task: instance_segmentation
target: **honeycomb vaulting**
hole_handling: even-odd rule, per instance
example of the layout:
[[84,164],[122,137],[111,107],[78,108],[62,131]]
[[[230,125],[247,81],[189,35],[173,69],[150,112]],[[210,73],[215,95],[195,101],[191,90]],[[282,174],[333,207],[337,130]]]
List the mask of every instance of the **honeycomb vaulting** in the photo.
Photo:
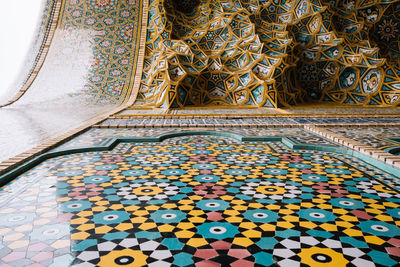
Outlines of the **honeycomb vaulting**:
[[257,0],[241,1],[225,0],[220,1],[202,0],[195,1],[181,0],[155,0],[149,2],[149,15],[145,57],[142,80],[135,105],[162,108],[179,108],[191,106],[226,105],[269,107],[291,106],[308,101],[314,101],[383,106],[397,106],[400,102],[400,83],[398,62],[399,54],[399,24],[397,14],[400,4],[395,1],[358,1],[283,0],[265,1]]

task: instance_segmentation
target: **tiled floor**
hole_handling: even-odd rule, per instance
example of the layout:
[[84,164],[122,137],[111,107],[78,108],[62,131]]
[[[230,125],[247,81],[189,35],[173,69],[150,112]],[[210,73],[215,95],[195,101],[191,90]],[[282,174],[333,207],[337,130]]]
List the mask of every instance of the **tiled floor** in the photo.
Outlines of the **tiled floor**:
[[292,151],[280,142],[241,142],[227,137],[207,136],[185,136],[168,139],[159,143],[122,143],[112,151],[74,154],[51,159],[41,164],[0,191],[0,264],[7,266],[66,266],[70,264],[77,266],[192,266],[267,266],[275,264],[282,266],[318,265],[355,266],[395,266],[400,260],[400,206],[399,179],[352,157],[330,152],[300,150]]

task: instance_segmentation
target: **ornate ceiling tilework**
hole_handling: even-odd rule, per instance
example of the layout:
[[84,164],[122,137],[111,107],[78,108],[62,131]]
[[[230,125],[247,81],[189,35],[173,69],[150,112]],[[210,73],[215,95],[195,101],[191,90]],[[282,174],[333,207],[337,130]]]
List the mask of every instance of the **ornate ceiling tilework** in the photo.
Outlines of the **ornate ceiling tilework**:
[[[374,1],[328,2],[317,0],[302,0],[288,1],[284,0],[264,1],[255,0],[229,1],[191,1],[155,0],[150,2],[146,53],[142,81],[136,104],[166,109],[173,108],[214,105],[271,107],[292,106],[305,101],[325,101],[349,104],[357,104],[377,106],[397,106],[400,102],[400,82],[397,65],[387,60],[387,49],[379,53],[380,44],[372,45],[370,35],[376,25],[383,29],[382,23],[388,25],[385,30],[394,29],[384,37],[393,40],[399,40],[395,36],[398,32],[397,23],[394,19],[390,19],[397,5],[394,1]],[[399,47],[394,41],[387,46]]]
[[122,1],[106,0],[96,0],[86,1],[72,0],[66,2],[61,28],[66,32],[84,32],[89,36],[88,40],[92,49],[92,53],[87,80],[85,87],[87,100],[96,103],[103,103],[118,104],[124,101],[129,96],[131,83],[131,78],[136,67],[137,48],[139,47],[138,36],[140,29],[139,24],[141,5],[141,1],[127,0]]

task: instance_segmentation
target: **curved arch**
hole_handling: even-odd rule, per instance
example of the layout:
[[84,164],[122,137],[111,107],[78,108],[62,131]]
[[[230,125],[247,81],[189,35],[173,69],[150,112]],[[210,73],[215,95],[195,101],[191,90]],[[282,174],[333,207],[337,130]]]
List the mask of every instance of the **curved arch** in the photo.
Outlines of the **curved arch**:
[[[61,9],[62,5],[62,0],[52,0],[49,8],[47,12],[49,17],[46,24],[43,27],[42,33],[40,38],[42,38],[40,46],[36,56],[33,61],[29,71],[27,77],[23,77],[24,81],[20,89],[15,93],[11,97],[6,103],[2,104],[0,102],[0,108],[8,106],[14,103],[20,99],[28,90],[36,78],[45,60],[58,23]],[[41,31],[40,27],[38,31]],[[38,42],[39,40],[35,40]]]

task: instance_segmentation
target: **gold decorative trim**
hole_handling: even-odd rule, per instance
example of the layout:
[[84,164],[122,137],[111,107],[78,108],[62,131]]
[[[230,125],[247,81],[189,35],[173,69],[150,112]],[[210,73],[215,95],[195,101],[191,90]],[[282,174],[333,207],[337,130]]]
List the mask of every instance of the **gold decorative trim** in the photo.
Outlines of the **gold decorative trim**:
[[146,40],[147,29],[148,13],[148,8],[149,0],[142,0],[143,5],[141,15],[140,25],[138,25],[140,28],[140,36],[138,40],[139,44],[136,68],[134,77],[132,78],[133,80],[131,93],[127,101],[125,101],[123,109],[125,109],[132,105],[135,101],[140,87],[140,83],[142,76],[142,74],[144,59]]

